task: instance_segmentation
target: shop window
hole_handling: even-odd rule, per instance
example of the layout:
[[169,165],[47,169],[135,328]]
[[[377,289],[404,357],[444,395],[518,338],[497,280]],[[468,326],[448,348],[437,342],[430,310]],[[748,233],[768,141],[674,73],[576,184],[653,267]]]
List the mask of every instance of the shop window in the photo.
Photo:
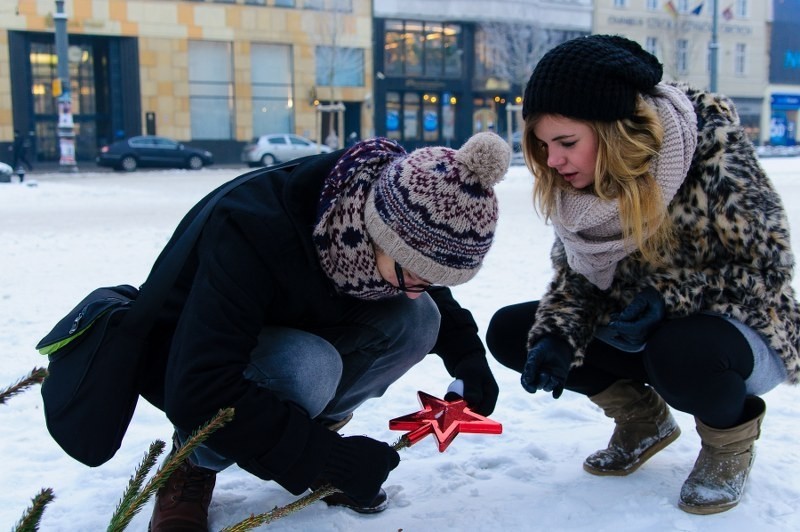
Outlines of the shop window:
[[420,123],[419,119],[420,109],[420,95],[415,93],[405,93],[403,97],[403,140],[420,140]]
[[462,73],[462,55],[460,37],[462,29],[458,25],[428,22],[387,20],[384,35],[384,62],[385,74],[391,76],[408,76],[438,78],[445,77],[460,77]]
[[391,76],[402,76],[403,72],[403,23],[399,21],[387,21],[385,31],[384,58],[384,64],[385,74]]
[[[272,133],[294,132],[294,102],[292,94],[292,72],[291,49],[290,45],[256,44],[251,45],[252,119],[254,136]],[[269,68],[264,67],[269,64]]]
[[438,96],[434,94],[423,94],[422,120],[423,140],[427,142],[439,142],[439,130],[440,126],[438,109],[440,104]]
[[189,41],[189,80],[191,133],[192,139],[234,139],[233,106],[233,84],[231,50],[231,43],[208,41]]
[[402,137],[400,126],[401,122],[401,114],[402,110],[399,92],[387,92],[386,97],[386,135],[388,139],[400,140]]

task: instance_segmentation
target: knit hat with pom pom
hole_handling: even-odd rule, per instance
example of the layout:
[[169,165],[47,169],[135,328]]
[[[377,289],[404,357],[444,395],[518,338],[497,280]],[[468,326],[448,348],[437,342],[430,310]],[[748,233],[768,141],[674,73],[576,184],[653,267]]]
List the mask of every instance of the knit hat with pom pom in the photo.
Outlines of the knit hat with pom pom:
[[476,275],[493,240],[499,207],[492,187],[503,178],[509,168],[511,153],[509,145],[496,134],[487,132],[474,135],[458,150],[445,147],[424,147],[392,160],[385,167],[369,192],[364,213],[367,232],[374,243],[406,270],[431,283],[452,286],[466,282]]

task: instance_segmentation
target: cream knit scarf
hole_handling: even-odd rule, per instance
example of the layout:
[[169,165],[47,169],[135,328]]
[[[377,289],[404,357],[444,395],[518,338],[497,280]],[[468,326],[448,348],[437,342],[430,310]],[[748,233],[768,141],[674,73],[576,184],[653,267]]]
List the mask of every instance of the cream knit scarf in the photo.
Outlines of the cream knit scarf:
[[[636,249],[633,243],[622,238],[618,200],[604,201],[595,195],[571,189],[556,191],[556,206],[552,219],[556,235],[563,242],[569,266],[602,290],[607,289],[611,286],[617,263]],[[657,109],[658,116],[664,128],[664,136],[661,150],[651,163],[651,171],[660,187],[664,203],[669,204],[686,177],[697,142],[696,117],[692,104],[682,90],[660,82],[651,95],[644,95],[645,100]]]

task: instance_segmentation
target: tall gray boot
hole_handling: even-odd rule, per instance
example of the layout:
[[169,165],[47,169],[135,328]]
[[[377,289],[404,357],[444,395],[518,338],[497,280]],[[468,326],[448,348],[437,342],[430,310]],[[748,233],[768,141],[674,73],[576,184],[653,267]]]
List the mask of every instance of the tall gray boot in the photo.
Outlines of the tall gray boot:
[[585,459],[583,466],[586,471],[592,474],[604,476],[623,476],[633,473],[652,456],[675,440],[680,434],[680,429],[663,399],[649,386],[630,380],[620,380],[602,392],[588,398],[603,410],[606,416],[614,419],[616,426],[606,449],[597,451]]
[[679,507],[684,511],[695,514],[713,514],[728,510],[736,506],[741,498],[755,455],[755,440],[759,438],[761,425],[767,407],[762,399],[752,395],[746,399],[742,423],[732,428],[720,429],[709,427],[696,418],[696,429],[702,441],[702,447],[693,469],[681,489]]

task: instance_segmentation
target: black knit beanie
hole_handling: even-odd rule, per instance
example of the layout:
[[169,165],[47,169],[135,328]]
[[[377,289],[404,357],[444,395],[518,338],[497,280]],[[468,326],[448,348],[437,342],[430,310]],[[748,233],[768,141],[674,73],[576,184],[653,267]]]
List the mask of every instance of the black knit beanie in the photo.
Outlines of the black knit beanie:
[[623,37],[614,35],[591,35],[564,42],[545,54],[535,68],[526,87],[523,105],[523,119],[539,113],[552,113],[583,120],[611,121],[631,117],[634,112],[637,93],[647,93],[661,80],[663,69],[658,60],[635,42]]

